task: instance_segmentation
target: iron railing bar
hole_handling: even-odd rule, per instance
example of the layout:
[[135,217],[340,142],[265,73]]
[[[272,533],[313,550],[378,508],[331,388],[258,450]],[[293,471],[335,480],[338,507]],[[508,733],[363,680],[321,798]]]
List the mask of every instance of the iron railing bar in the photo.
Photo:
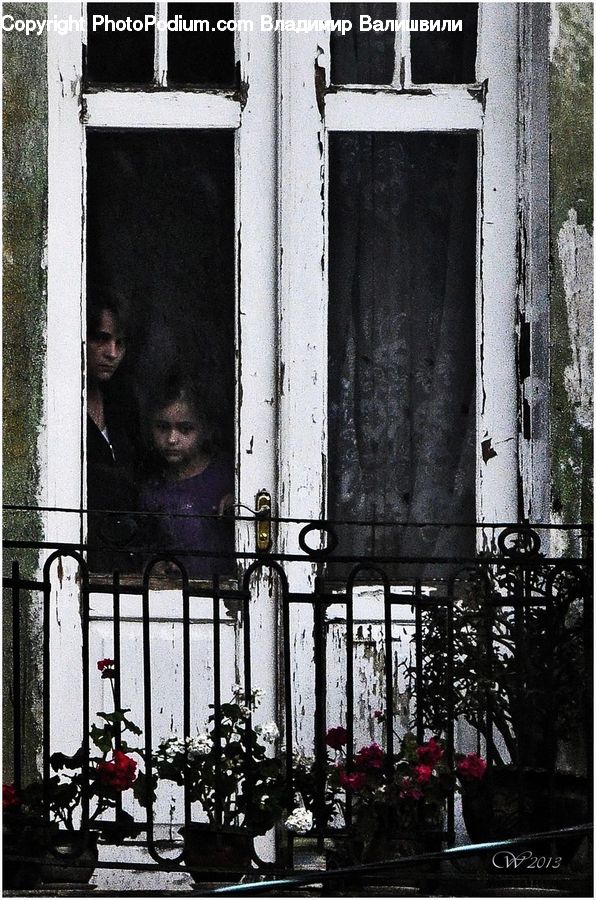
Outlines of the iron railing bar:
[[[188,586],[188,577],[186,572],[183,568],[182,573],[182,621],[183,689],[183,732],[185,739],[190,737],[190,620],[190,602]],[[185,770],[184,787],[185,827],[191,823],[191,810],[190,789],[187,782],[188,776],[188,768]],[[188,767],[188,749],[186,746],[186,766]]]
[[[497,555],[491,556],[469,556],[465,557],[443,556],[361,556],[332,554],[326,561],[336,563],[374,565],[400,563],[404,564],[460,566],[503,563],[503,557]],[[56,542],[28,541],[21,541],[6,539],[3,544],[6,550],[19,549],[53,549],[65,555],[85,552],[89,546],[85,544],[60,544]],[[230,556],[229,552],[201,551],[184,548],[167,548],[167,554],[196,558],[208,557],[228,560]],[[313,562],[314,558],[306,554],[270,553],[266,555],[267,562]],[[263,558],[261,553],[237,551],[233,553],[234,560],[257,561]],[[126,548],[109,548],[110,552],[126,554],[145,551],[144,547],[127,546]],[[521,570],[536,564],[536,558],[515,560]],[[555,565],[561,562],[560,557],[540,557],[541,565]],[[586,561],[582,558],[576,557],[568,560],[569,565],[586,566]],[[10,587],[10,577],[4,580],[5,585]],[[362,584],[370,583],[362,579]],[[155,558],[149,561],[150,566]],[[163,556],[156,555],[156,559]]]
[[[113,639],[115,676],[113,681],[114,699],[114,703],[115,709],[122,709],[121,684],[121,652],[120,629],[121,625],[120,614],[120,574],[117,570],[113,576]],[[115,750],[121,750],[122,738],[122,723],[119,723],[115,736]],[[121,792],[117,795],[115,809],[117,822],[122,812],[122,796]]]
[[416,679],[416,735],[418,744],[424,743],[424,721],[423,717],[424,707],[424,699],[423,670],[422,630],[421,581],[417,578],[415,582],[414,610],[415,618],[415,645],[416,659],[415,663]]
[[[354,626],[353,603],[353,585],[350,574],[346,591],[346,722],[348,738],[346,752],[348,772],[352,770],[354,755],[354,685],[353,681],[354,675],[354,662],[353,658],[354,648],[354,639],[353,630]],[[345,815],[346,825],[350,826],[352,822],[352,799],[351,792],[347,791],[345,807]]]
[[245,722],[245,741],[246,779],[249,799],[252,799],[251,795],[253,779],[252,770],[252,711],[249,706],[252,695],[251,635],[250,592],[249,588],[251,575],[256,571],[260,579],[262,570],[259,564],[255,563],[245,574],[245,588],[247,596],[243,604],[243,619],[244,683],[245,701],[250,710]]
[[[446,607],[447,617],[447,658],[446,677],[447,691],[446,704],[447,726],[446,732],[447,742],[447,755],[449,767],[453,770],[454,758],[455,724],[454,705],[454,655],[455,651],[454,642],[454,608],[453,581],[450,581],[448,587],[449,602]],[[447,809],[447,830],[450,834],[454,833],[455,825],[454,797],[452,793],[448,798]]]
[[[154,812],[152,795],[153,773],[153,747],[151,671],[150,613],[149,592],[150,570],[148,566],[143,574],[142,617],[143,687],[144,713],[145,767],[146,780],[148,795],[146,799],[146,815],[147,851],[152,858],[161,865],[163,861],[158,852],[154,831]],[[181,850],[179,857],[167,859],[169,863],[180,861],[183,855]],[[186,571],[181,567],[183,583],[188,585]],[[157,557],[154,562],[161,561]]]
[[[356,525],[364,527],[461,528],[475,528],[481,530],[518,526],[520,531],[531,529],[554,530],[583,530],[587,532],[593,531],[593,523],[566,523],[554,524],[550,522],[477,522],[424,521],[420,522],[405,521],[363,520],[344,519],[330,520],[325,519],[326,525]],[[109,509],[102,509],[101,513],[112,514],[146,516],[154,517],[159,516],[206,519],[218,519],[222,517],[218,514],[158,513],[159,512],[144,513],[137,510]],[[7,511],[55,512],[79,514],[98,511],[84,508],[4,504],[3,509]],[[303,518],[272,516],[271,522],[317,524],[317,520]],[[250,516],[227,516],[239,521],[254,521],[255,515]]]
[[42,716],[42,771],[43,781],[42,788],[43,814],[45,822],[49,824],[50,816],[49,800],[50,754],[51,701],[50,694],[50,607],[51,587],[49,575],[49,565],[52,558],[51,556],[44,566],[43,575],[43,589],[42,614],[43,618],[42,633],[42,676],[43,680],[42,689],[42,703],[43,707]]
[[89,709],[90,701],[89,689],[90,685],[89,671],[90,659],[89,620],[89,598],[87,565],[84,560],[79,559],[79,564],[81,576],[81,601],[82,661],[83,665],[82,682],[83,707],[82,716],[82,733],[83,763],[81,769],[82,780],[85,787],[81,801],[81,831],[86,832],[89,826],[90,806],[89,788],[90,782],[90,713]]
[[[282,656],[281,660],[283,692],[283,701],[285,714],[284,723],[286,750],[286,770],[288,799],[293,809],[293,781],[292,777],[293,743],[292,693],[291,650],[291,635],[290,608],[286,583],[282,579],[281,592],[281,638]],[[315,596],[317,589],[317,579],[315,579]],[[317,701],[317,694],[315,689],[315,705]],[[316,659],[316,635],[315,638],[315,655]]]
[[348,876],[355,876],[387,872],[427,862],[448,860],[469,857],[525,845],[540,840],[553,840],[590,833],[593,829],[593,824],[587,824],[557,831],[550,831],[530,834],[505,840],[459,846],[431,853],[399,857],[394,859],[338,869],[316,871],[275,880],[226,886],[203,892],[203,896],[212,896],[228,894],[257,894],[262,891],[312,884],[331,880],[344,879]]
[[[385,871],[419,862],[447,860],[460,857],[475,856],[497,850],[505,850],[511,847],[523,846],[534,842],[579,837],[591,834],[594,824],[590,822],[554,831],[531,833],[512,838],[496,841],[462,845],[431,853],[400,857],[385,861],[369,863],[342,869],[316,870],[299,870],[300,874],[291,876],[291,880],[306,878],[313,882],[317,882],[323,879],[334,879],[345,874],[370,873],[377,871]],[[169,858],[157,865],[140,862],[120,862],[116,863],[112,860],[99,860],[93,864],[97,868],[114,869],[117,864],[118,869],[126,870],[183,872],[188,871]],[[202,896],[223,893],[244,892],[248,889],[255,890],[268,887],[268,881],[227,886],[210,892],[205,892]],[[7,859],[23,862],[40,862],[40,857],[7,853]],[[61,860],[57,857],[56,864],[88,868],[88,863],[84,862]],[[279,880],[269,884],[279,887],[286,883]],[[285,873],[273,865],[268,871]],[[251,872],[257,873],[259,869],[252,869]]]
[[7,589],[16,587],[24,591],[31,590],[43,590],[43,581],[39,581],[30,579],[23,579],[15,580],[12,574],[9,576],[3,576],[3,587]]
[[385,682],[386,702],[385,719],[386,723],[387,759],[388,765],[392,765],[394,758],[394,736],[393,723],[394,717],[393,652],[392,609],[390,586],[387,582],[384,586],[384,620],[385,642]]
[[214,741],[218,754],[218,763],[215,774],[216,781],[215,794],[215,818],[219,827],[222,821],[222,805],[219,799],[219,785],[221,781],[221,769],[220,765],[221,751],[221,632],[219,578],[214,578],[215,588],[213,594],[213,628],[214,642],[213,655],[214,677]]
[[161,859],[155,847],[153,802],[151,796],[151,786],[153,778],[152,714],[151,691],[150,625],[149,611],[149,593],[148,576],[146,571],[143,580],[142,611],[142,641],[143,665],[144,717],[145,763],[148,793],[146,808],[147,838],[147,849],[152,858],[161,864]]
[[[317,766],[316,775],[315,824],[319,832],[326,826],[325,793],[325,787],[326,777],[323,762],[327,760],[326,732],[327,728],[327,711],[326,707],[327,695],[326,660],[326,605],[320,592],[322,580],[318,574],[315,580],[315,601],[313,605],[313,629],[315,677],[315,707],[314,740],[315,757],[321,764]],[[318,834],[318,847],[321,851],[324,845],[322,836]]]
[[12,564],[12,645],[13,651],[12,668],[13,720],[13,783],[18,793],[22,786],[22,773],[21,756],[23,745],[22,737],[21,656],[21,638],[20,581],[19,577],[20,569],[19,563],[16,559]]

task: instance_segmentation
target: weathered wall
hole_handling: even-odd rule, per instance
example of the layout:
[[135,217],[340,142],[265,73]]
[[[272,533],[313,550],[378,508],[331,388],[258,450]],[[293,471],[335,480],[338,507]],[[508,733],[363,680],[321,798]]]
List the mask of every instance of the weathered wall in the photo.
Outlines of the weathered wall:
[[593,473],[592,435],[593,395],[593,259],[593,114],[593,8],[591,3],[554,3],[552,7],[551,56],[551,398],[552,508],[554,521],[575,522],[592,520]]
[[[32,504],[36,502],[39,476],[38,434],[42,416],[46,285],[44,262],[46,238],[47,171],[47,124],[46,39],[9,32],[3,34],[3,147],[4,184],[3,221],[4,237],[3,360],[3,487],[5,504]],[[23,624],[26,638],[23,642],[23,679],[27,687],[28,715],[24,723],[26,745],[32,750],[37,746],[38,734],[33,712],[40,687],[32,649],[37,629],[26,597]],[[3,645],[6,679],[3,694],[3,725],[6,775],[10,777],[12,738],[12,708],[9,662],[12,657],[10,595],[6,592],[4,611]],[[7,513],[4,518],[4,535],[34,538],[40,537],[41,525],[36,517]],[[33,575],[36,567],[36,555],[20,553],[23,574]],[[46,4],[27,4],[27,17],[46,18]],[[5,3],[2,12],[22,18],[24,4]],[[8,550],[3,560],[5,573],[9,570],[11,557]]]

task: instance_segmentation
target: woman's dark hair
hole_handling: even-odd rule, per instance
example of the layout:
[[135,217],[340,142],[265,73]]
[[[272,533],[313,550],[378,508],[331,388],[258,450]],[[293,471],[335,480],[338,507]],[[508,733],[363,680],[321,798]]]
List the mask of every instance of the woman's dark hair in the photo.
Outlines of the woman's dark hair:
[[100,293],[95,295],[88,301],[87,308],[87,334],[92,335],[98,332],[100,326],[102,313],[107,310],[112,316],[126,338],[128,336],[129,326],[129,316],[127,306],[121,298],[111,293]]

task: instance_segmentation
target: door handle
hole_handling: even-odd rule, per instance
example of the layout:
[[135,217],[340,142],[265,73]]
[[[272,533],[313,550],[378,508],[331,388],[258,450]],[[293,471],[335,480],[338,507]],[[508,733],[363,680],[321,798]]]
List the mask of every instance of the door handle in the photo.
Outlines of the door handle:
[[262,488],[256,495],[255,505],[256,519],[255,525],[256,531],[256,546],[257,552],[261,553],[268,552],[271,548],[272,544],[271,527],[271,496],[269,492]]

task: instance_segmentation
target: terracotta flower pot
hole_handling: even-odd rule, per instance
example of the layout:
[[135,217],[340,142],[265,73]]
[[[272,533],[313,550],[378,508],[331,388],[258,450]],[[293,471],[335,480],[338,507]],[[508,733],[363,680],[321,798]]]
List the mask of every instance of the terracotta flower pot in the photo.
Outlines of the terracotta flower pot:
[[236,873],[244,872],[250,869],[253,850],[253,835],[241,828],[226,828],[216,829],[208,823],[192,823],[179,829],[184,838],[183,858],[186,866],[195,882],[210,880],[223,880]]
[[442,850],[442,816],[438,813],[432,822],[420,823],[412,821],[407,815],[402,821],[398,814],[394,813],[384,827],[380,827],[364,840],[361,835],[357,837],[344,836],[334,840],[334,849],[328,853],[327,869],[343,868],[360,864],[380,863],[400,858],[400,863],[394,870],[353,877],[332,883],[337,890],[347,890],[362,887],[364,878],[384,879],[384,883],[398,883],[403,880],[408,882],[422,880],[426,882],[438,873],[440,865],[437,861],[418,862],[410,864],[406,862],[407,858]]
[[57,883],[78,885],[88,883],[93,875],[98,859],[98,832],[90,832],[86,834],[62,830],[52,837],[51,845],[46,851],[41,868],[41,878],[44,883],[53,884]]
[[27,890],[37,887],[40,883],[40,864],[36,862],[21,862],[17,859],[10,859],[11,856],[37,857],[40,853],[38,848],[24,845],[21,841],[4,838],[3,843],[2,884],[4,889]]
[[[592,819],[588,801],[588,785],[585,777],[559,772],[555,773],[552,784],[546,771],[529,769],[523,772],[523,808],[520,799],[520,781],[517,768],[512,766],[494,767],[490,776],[479,782],[465,786],[462,795],[462,812],[468,835],[474,843],[487,842],[515,837],[528,833],[552,830],[582,824]],[[554,847],[549,846],[549,842],[535,842],[528,848],[537,856],[560,856],[563,862],[570,862],[581,843],[582,837],[557,840]],[[491,867],[489,855],[487,859]]]

